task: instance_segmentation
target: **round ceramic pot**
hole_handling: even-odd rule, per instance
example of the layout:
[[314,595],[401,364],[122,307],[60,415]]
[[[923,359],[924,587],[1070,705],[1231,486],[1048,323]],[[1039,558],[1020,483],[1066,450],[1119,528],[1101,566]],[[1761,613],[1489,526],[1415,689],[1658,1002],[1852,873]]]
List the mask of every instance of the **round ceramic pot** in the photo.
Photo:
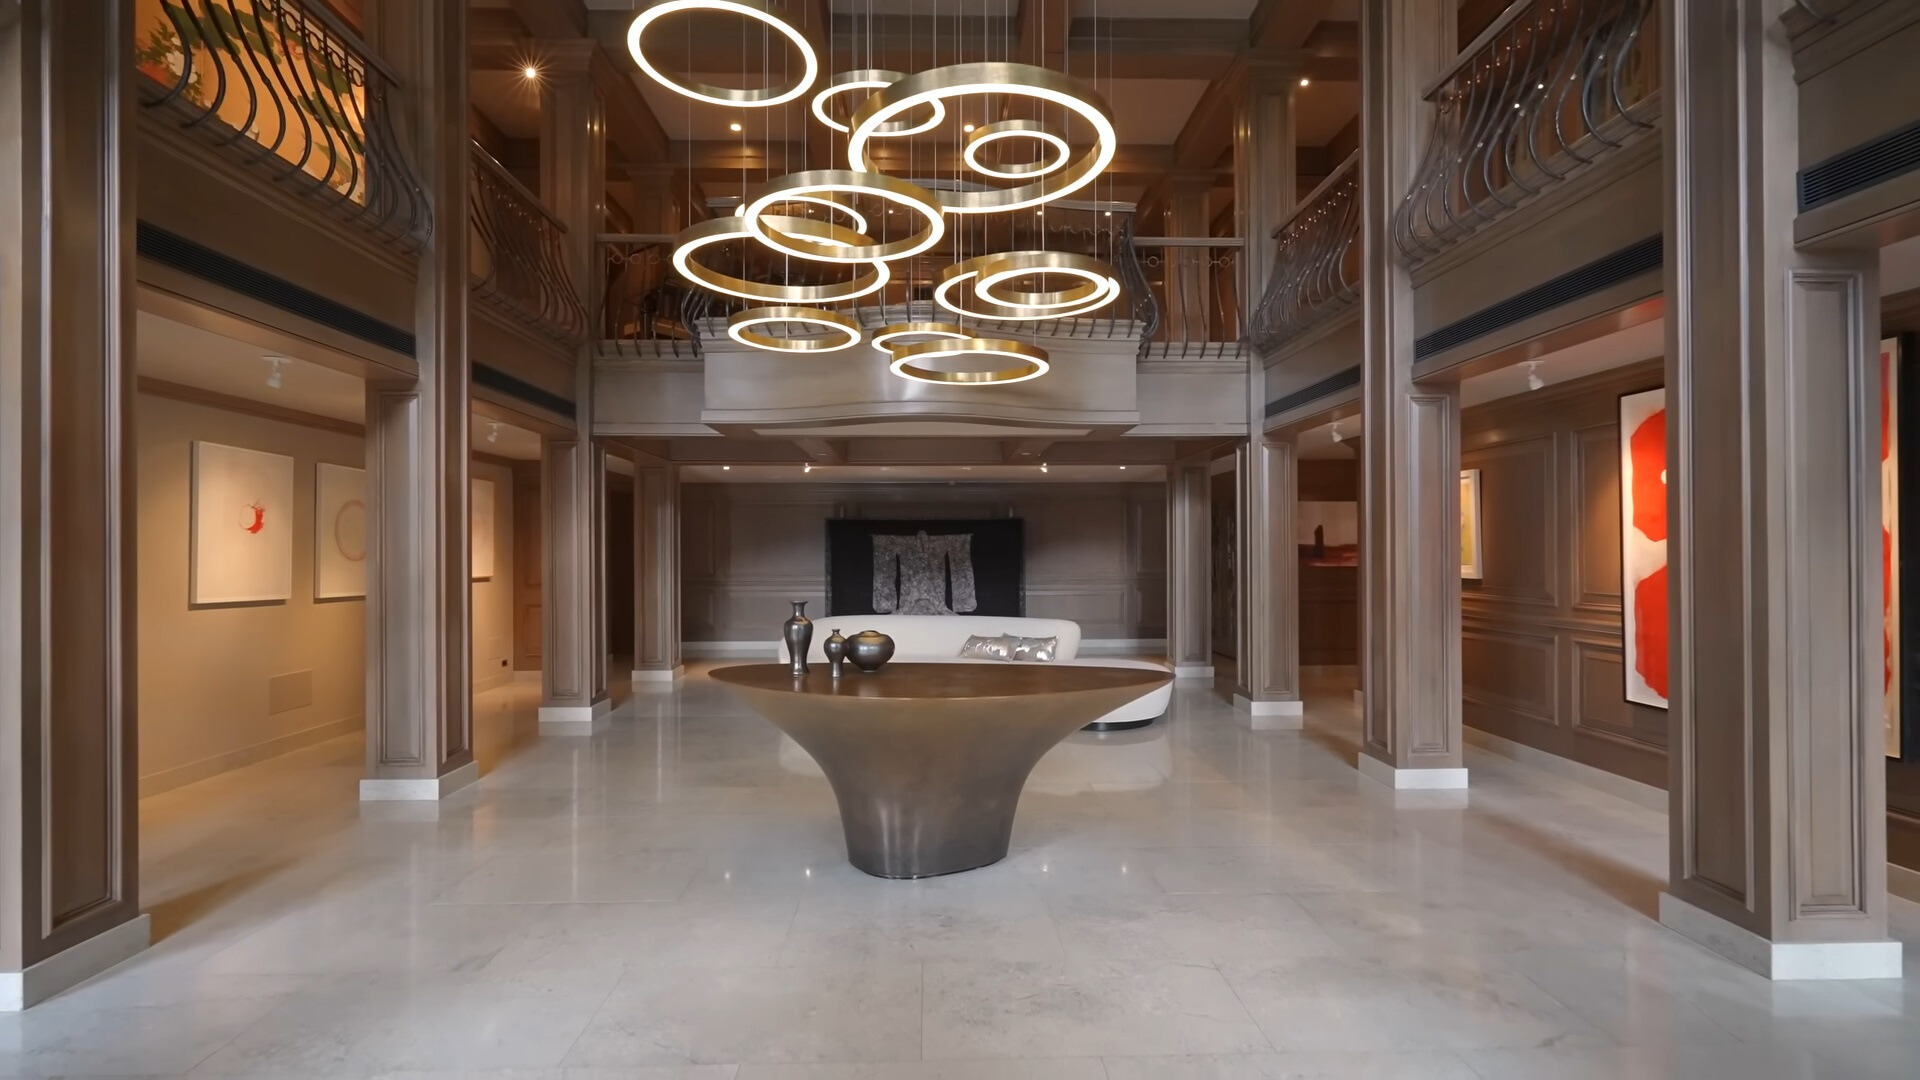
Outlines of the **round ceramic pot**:
[[895,644],[892,638],[880,632],[872,630],[864,630],[846,639],[847,660],[864,673],[875,672],[893,657],[895,650]]

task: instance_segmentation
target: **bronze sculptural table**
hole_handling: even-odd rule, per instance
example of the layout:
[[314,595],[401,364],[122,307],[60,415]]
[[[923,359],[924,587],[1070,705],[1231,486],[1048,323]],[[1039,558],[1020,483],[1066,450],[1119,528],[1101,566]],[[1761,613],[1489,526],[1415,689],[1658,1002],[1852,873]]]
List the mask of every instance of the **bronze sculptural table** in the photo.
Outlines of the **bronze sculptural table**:
[[836,684],[823,664],[797,679],[783,663],[718,668],[710,674],[792,738],[818,762],[834,790],[840,808],[850,863],[870,875],[915,879],[990,865],[1006,856],[1019,797],[1032,768],[1046,752],[1086,724],[1168,682],[1172,675],[1154,670],[1044,664],[895,663],[869,675],[849,669]]

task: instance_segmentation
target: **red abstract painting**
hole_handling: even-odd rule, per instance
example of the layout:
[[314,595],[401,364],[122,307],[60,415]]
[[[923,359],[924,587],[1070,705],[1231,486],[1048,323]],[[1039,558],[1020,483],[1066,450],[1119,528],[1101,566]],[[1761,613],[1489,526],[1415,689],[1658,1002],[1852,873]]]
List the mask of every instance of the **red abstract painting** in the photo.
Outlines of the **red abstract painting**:
[[1622,562],[1623,572],[1623,637],[1627,700],[1652,706],[1667,707],[1669,688],[1669,608],[1667,555],[1667,475],[1665,391],[1654,390],[1623,396],[1620,401]]

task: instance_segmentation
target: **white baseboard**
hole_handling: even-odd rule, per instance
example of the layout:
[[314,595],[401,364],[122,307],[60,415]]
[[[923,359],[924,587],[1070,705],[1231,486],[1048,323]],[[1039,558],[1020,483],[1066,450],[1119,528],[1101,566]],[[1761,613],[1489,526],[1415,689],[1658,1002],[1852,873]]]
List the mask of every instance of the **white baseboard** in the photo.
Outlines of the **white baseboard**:
[[1304,702],[1297,700],[1255,700],[1236,692],[1233,698],[1234,707],[1241,722],[1254,730],[1301,730],[1304,725]]
[[1468,787],[1468,770],[1464,768],[1399,768],[1363,752],[1357,756],[1356,767],[1362,775],[1396,790],[1460,790]]
[[437,801],[475,782],[479,776],[476,762],[468,763],[437,778],[363,778],[359,785],[360,799],[364,802],[417,801]]
[[1897,979],[1902,977],[1903,950],[1900,942],[1893,940],[1840,942],[1772,942],[1668,893],[1664,892],[1659,897],[1659,919],[1664,926],[1718,954],[1771,980],[1830,980]]
[[541,734],[570,736],[589,735],[605,728],[605,721],[613,707],[610,699],[603,699],[589,706],[540,706],[538,712],[538,726]]
[[1664,811],[1669,809],[1668,793],[1664,789],[1643,783],[1471,727],[1463,727],[1464,741],[1468,744],[1579,783],[1649,809]]
[[543,670],[539,669],[517,670],[513,672],[512,683],[540,683],[543,679]]
[[364,715],[356,715],[153,773],[140,778],[138,785],[139,798],[143,798],[179,788],[220,774],[264,761],[362,730],[364,726]]
[[1210,664],[1175,664],[1173,668],[1175,680],[1212,680],[1215,675],[1215,667]]
[[19,972],[0,972],[0,1012],[19,1012],[54,996],[144,951],[151,944],[151,924],[148,914],[141,915],[76,944]]
[[494,671],[483,678],[477,678],[473,685],[473,692],[478,693],[497,688],[509,684],[515,680],[515,673],[507,669],[502,668]]
[[631,675],[632,681],[637,683],[648,682],[656,682],[669,683],[677,681],[685,676],[685,665],[678,664],[669,669],[634,669]]

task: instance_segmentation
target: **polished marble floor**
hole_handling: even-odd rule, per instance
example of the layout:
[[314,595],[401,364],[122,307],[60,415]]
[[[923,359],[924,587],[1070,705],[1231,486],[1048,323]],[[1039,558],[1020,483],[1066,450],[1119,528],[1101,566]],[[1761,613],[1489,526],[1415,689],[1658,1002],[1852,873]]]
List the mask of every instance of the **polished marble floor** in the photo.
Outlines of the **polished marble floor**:
[[341,740],[144,801],[141,893],[160,940],[136,960],[23,1015],[0,1016],[0,1075],[562,1080],[1246,1080],[1338,1078],[1746,1080],[1920,1076],[1920,907],[1894,901],[1895,930],[1909,943],[1907,982],[1770,985],[1664,931],[1651,920],[1666,861],[1664,815],[1495,757],[1475,754],[1471,793],[1390,793],[1353,772],[1354,708],[1335,693],[1311,704],[1305,732],[1249,732],[1210,688],[1180,688],[1166,722],[1138,732],[1076,736],[1042,762],[1021,806],[1013,856],[994,868],[913,883],[870,879],[846,866],[831,795],[808,760],[696,672],[675,691],[627,696],[604,731],[589,738],[538,737],[529,684],[489,691],[475,703],[483,780],[439,806],[358,804],[359,741]]

